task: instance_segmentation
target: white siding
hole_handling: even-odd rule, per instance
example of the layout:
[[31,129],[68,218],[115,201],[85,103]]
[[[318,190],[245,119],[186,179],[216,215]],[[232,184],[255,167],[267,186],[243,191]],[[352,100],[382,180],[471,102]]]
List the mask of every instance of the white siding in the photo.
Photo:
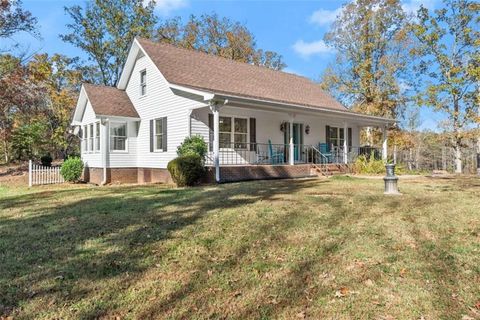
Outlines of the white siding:
[[[101,152],[97,151],[90,152],[82,149],[81,157],[85,165],[89,167],[102,167],[101,158]],[[95,123],[97,121],[95,113],[89,101],[87,101],[86,107],[81,121],[82,125],[82,131],[84,126]],[[84,136],[86,133],[84,130]]]
[[[142,57],[137,60],[126,88],[126,91],[142,120],[140,124],[137,140],[137,167],[160,168],[166,168],[169,161],[176,157],[176,149],[188,134],[189,122],[189,110],[194,107],[199,105],[198,102],[175,95],[168,86],[168,84],[165,79],[148,57]],[[162,117],[167,117],[167,152],[150,152],[150,120],[159,118]],[[147,70],[146,80],[147,86],[145,96],[140,96],[140,71]]]

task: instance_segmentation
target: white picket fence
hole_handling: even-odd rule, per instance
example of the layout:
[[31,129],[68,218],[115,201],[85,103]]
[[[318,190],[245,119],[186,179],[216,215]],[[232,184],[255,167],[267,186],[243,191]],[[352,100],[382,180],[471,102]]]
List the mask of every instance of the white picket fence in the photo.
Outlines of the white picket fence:
[[50,167],[33,164],[31,159],[29,162],[29,187],[36,185],[55,184],[64,183],[64,180],[60,172],[60,166],[52,166]]

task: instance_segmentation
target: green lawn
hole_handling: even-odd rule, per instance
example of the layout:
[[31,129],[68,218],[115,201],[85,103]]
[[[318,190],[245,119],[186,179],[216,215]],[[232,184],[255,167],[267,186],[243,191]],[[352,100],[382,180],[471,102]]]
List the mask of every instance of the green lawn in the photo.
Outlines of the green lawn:
[[294,180],[251,182],[183,189],[174,189],[162,186],[113,186],[109,187],[69,186],[39,187],[30,189],[0,185],[0,316],[11,316],[15,319],[89,319],[93,318],[182,319],[283,319],[302,318],[325,319],[474,319],[480,319],[480,178],[437,179],[425,178],[400,181],[402,196],[387,197],[382,194],[383,181],[370,179],[333,178],[324,180]]

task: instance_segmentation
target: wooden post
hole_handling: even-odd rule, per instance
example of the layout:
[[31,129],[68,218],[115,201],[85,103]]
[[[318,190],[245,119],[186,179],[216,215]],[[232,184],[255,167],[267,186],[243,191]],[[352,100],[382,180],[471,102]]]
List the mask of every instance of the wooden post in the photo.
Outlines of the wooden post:
[[293,134],[293,124],[294,118],[292,115],[290,118],[289,128],[290,127],[289,147],[289,163],[290,165],[294,165],[294,153]]
[[348,136],[348,125],[345,121],[344,126],[344,135],[343,152],[343,159],[345,164],[348,164],[348,143],[349,145]]
[[386,162],[388,157],[388,148],[387,144],[388,138],[387,128],[385,125],[382,129],[383,140],[382,147],[382,158],[384,162]]
[[29,160],[29,187],[32,187],[32,173],[33,175],[32,168],[32,160]]

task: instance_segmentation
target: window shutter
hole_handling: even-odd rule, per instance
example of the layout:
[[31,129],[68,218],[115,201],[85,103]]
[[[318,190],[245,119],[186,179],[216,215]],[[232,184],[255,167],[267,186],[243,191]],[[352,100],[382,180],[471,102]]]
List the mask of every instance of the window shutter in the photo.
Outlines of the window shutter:
[[213,114],[208,113],[208,118],[209,136],[209,151],[213,151],[213,141],[214,137],[213,128],[213,122],[214,122],[213,118]]
[[163,117],[165,118],[162,118],[162,149],[163,151],[167,151],[167,117]]
[[150,120],[150,152],[153,152],[154,150],[154,120]]
[[330,130],[330,126],[327,125],[326,128],[326,137],[327,151],[330,151],[331,145]]
[[348,147],[352,147],[352,128],[348,128]]
[[254,118],[250,118],[250,151],[255,151],[256,149],[256,119]]

